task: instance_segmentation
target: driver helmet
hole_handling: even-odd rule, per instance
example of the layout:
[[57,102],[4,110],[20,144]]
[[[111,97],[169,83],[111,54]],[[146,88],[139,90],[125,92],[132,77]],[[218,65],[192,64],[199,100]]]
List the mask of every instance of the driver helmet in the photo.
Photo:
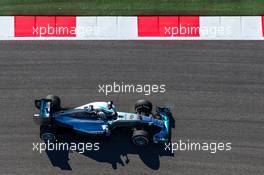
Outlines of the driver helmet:
[[105,119],[106,117],[106,116],[104,112],[101,111],[97,113],[98,117],[101,118]]

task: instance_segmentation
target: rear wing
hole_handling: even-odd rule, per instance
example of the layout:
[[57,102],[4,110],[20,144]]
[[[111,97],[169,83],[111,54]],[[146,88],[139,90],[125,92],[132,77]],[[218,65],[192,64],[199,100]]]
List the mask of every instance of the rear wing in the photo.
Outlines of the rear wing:
[[48,99],[42,99],[38,100],[35,100],[35,106],[38,110],[39,108],[39,112],[38,114],[34,114],[33,118],[36,123],[39,124],[43,123],[43,122],[48,120],[51,115],[51,105],[52,101]]

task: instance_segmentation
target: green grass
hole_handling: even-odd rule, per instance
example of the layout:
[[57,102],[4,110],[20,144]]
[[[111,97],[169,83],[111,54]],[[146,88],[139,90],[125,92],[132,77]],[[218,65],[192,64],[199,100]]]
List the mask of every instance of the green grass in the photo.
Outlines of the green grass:
[[0,0],[0,15],[264,15],[264,0]]

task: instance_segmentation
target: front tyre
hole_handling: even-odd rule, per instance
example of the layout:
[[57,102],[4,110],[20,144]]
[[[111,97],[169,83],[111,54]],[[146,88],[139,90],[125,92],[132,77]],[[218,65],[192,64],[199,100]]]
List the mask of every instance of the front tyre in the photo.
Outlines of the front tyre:
[[137,146],[143,147],[148,145],[149,142],[148,135],[147,131],[143,130],[134,130],[132,138],[133,143]]
[[54,128],[51,127],[53,126],[47,125],[42,125],[40,128],[40,136],[41,140],[45,142],[45,143],[49,142],[51,143],[56,141],[56,136]]

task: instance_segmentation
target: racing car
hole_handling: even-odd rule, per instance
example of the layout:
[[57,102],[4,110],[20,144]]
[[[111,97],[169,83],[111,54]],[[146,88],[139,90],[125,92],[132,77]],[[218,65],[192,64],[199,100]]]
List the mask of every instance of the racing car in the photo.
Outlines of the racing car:
[[128,128],[131,133],[133,143],[138,146],[147,146],[150,142],[155,143],[162,143],[170,141],[170,121],[171,113],[169,108],[165,107],[157,107],[154,115],[152,111],[153,106],[151,102],[146,100],[138,100],[135,104],[135,112],[118,112],[112,101],[104,102],[93,102],[74,108],[70,108],[66,109],[61,107],[61,99],[57,96],[49,95],[45,98],[35,100],[35,106],[38,110],[38,112],[33,118],[36,123],[40,125],[40,138],[45,142],[55,142],[57,138],[57,133],[58,129],[62,130],[67,129],[73,130],[86,135],[101,136],[109,136],[114,129],[121,128]]

